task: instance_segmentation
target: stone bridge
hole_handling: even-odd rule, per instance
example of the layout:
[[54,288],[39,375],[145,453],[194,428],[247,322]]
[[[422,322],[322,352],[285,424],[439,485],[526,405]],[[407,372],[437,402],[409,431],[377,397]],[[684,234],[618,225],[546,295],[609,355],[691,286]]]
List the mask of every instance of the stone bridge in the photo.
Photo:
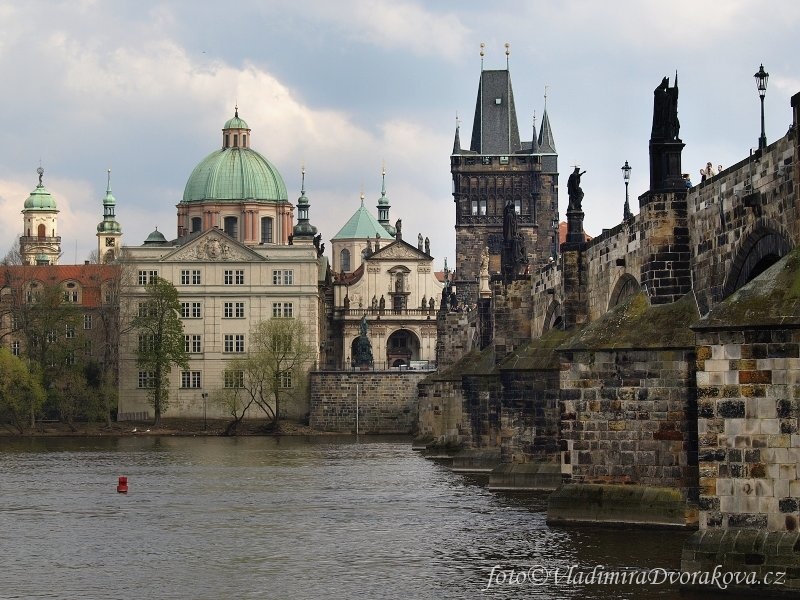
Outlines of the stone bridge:
[[[684,548],[683,567],[695,571],[726,562],[754,572],[787,570],[795,593],[800,584],[800,267],[800,221],[798,217],[800,93],[792,97],[792,124],[785,136],[690,190],[656,186],[639,197],[640,213],[586,243],[563,243],[559,261],[509,285],[495,282],[490,299],[481,300],[472,327],[463,327],[464,315],[439,315],[439,329],[449,332],[440,350],[451,366],[419,384],[419,432],[429,444],[461,445],[460,469],[468,469],[470,455],[485,471],[487,456],[494,456],[498,466],[490,477],[490,488],[555,489],[549,501],[549,522],[628,523],[700,529]],[[459,329],[482,341],[477,349],[457,337]],[[670,142],[670,160],[680,162],[678,142]],[[749,540],[743,550],[737,539]]]

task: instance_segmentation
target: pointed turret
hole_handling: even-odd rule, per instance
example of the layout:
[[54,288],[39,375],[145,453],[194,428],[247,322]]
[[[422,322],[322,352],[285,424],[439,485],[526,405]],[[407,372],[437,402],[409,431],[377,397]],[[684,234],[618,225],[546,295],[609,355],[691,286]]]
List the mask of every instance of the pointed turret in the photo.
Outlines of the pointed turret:
[[[395,227],[390,224],[389,215],[390,204],[385,189],[385,167],[382,171],[382,183],[381,196],[378,201],[377,207],[378,211],[378,223],[392,236],[394,236],[396,232]],[[458,140],[458,132],[456,132],[456,140]]]
[[456,126],[454,139],[453,150],[452,154],[456,155],[461,153],[460,132],[460,126],[458,118],[456,120]]
[[543,113],[541,127],[538,140],[539,152],[544,153],[556,153],[556,149],[548,115],[546,107]]
[[531,150],[531,154],[539,154],[540,150],[537,137],[536,124],[536,118],[534,112],[533,118],[532,133]]

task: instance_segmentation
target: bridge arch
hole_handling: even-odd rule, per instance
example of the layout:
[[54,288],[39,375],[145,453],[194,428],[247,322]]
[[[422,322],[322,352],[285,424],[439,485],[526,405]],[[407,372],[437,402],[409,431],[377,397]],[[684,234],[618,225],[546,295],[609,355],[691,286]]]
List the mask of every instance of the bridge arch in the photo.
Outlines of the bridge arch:
[[562,305],[557,300],[553,300],[548,307],[544,321],[542,335],[551,329],[557,328],[561,328],[563,323],[563,312]]
[[724,282],[722,292],[722,299],[727,297],[753,279],[791,251],[792,245],[790,238],[777,227],[765,220],[760,220],[739,245]]
[[630,274],[624,272],[617,280],[609,299],[608,307],[607,309],[609,310],[622,303],[628,298],[639,292],[640,285],[636,278]]

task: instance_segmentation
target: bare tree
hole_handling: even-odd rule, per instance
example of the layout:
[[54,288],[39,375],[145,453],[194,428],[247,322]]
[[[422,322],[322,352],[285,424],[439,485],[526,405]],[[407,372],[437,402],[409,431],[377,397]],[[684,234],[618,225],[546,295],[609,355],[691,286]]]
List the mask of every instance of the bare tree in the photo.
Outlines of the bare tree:
[[255,405],[269,418],[269,429],[278,431],[283,404],[299,397],[305,392],[308,372],[315,357],[314,347],[308,342],[308,334],[302,322],[291,318],[274,318],[258,323],[251,334],[247,356],[229,361],[225,377],[226,388],[218,393],[218,397],[228,409],[234,420],[229,426],[227,432],[234,433],[248,410]]

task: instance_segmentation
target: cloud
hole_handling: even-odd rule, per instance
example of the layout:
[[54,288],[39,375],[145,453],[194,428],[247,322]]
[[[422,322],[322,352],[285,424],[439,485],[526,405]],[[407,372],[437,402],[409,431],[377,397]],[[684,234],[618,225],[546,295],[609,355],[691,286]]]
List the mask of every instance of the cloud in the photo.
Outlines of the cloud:
[[439,55],[453,61],[459,59],[470,31],[457,12],[438,13],[428,10],[420,4],[393,0],[354,0],[350,2],[325,3],[317,8],[317,14],[341,27],[350,40],[363,42],[380,48],[403,51],[420,56]]

